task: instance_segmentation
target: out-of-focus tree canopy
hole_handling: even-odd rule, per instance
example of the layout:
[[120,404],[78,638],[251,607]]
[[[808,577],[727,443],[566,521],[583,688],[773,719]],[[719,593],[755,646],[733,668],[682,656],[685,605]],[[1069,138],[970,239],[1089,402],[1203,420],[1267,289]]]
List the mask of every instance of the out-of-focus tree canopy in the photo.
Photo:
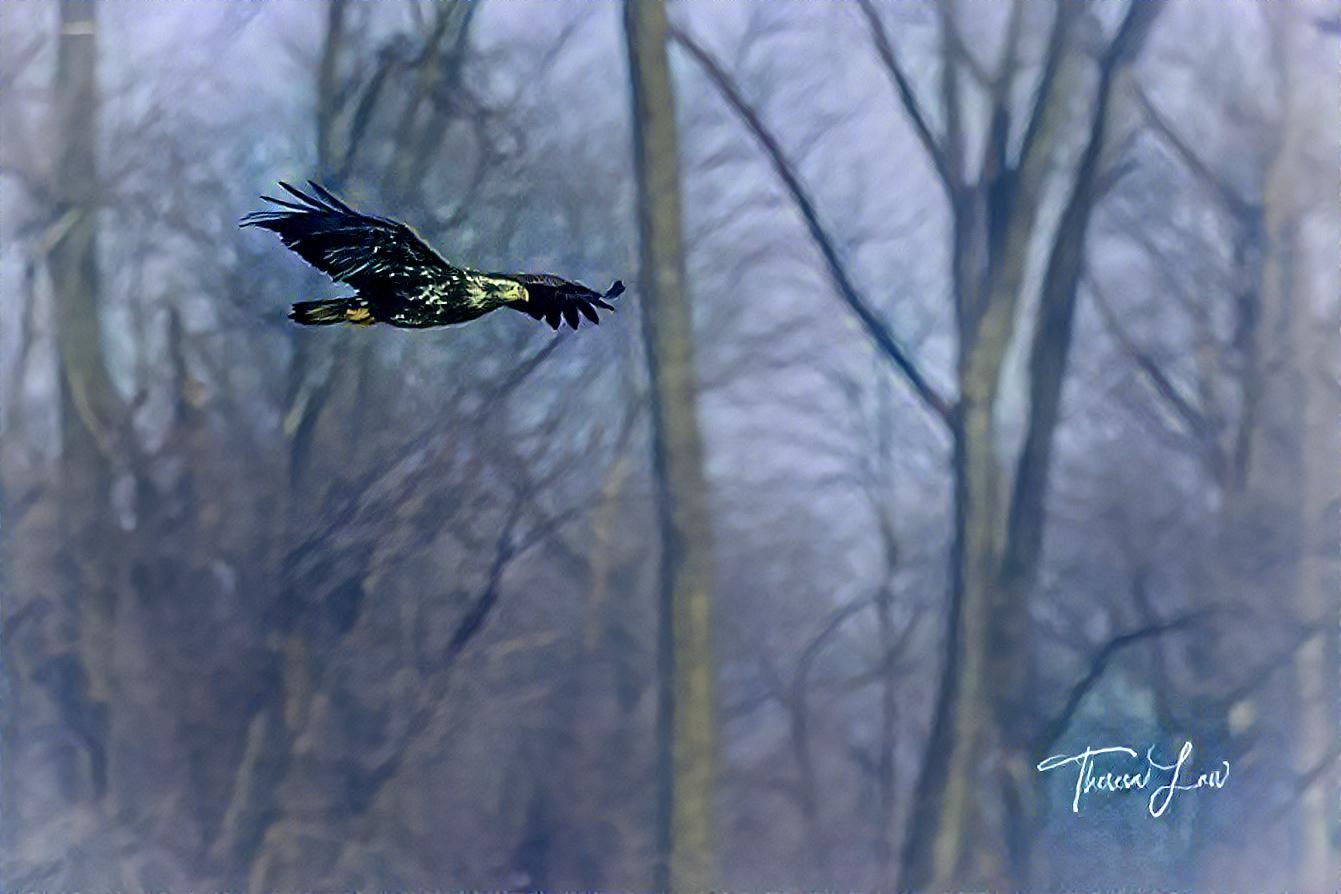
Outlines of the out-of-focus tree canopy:
[[[7,889],[649,888],[666,864],[662,678],[666,526],[656,507],[683,505],[695,481],[653,461],[657,402],[676,392],[701,431],[702,494],[688,496],[698,556],[682,581],[710,571],[709,678],[700,739],[713,751],[713,803],[685,813],[689,840],[713,849],[720,888],[1323,889],[1338,876],[1338,444],[1336,12],[1328,3],[759,3],[667,4],[671,89],[683,245],[652,264],[642,224],[664,209],[638,183],[640,138],[623,3],[97,3],[7,4],[0,32],[0,878]],[[630,284],[616,315],[566,338],[514,313],[447,330],[299,329],[284,319],[290,303],[342,294],[267,235],[235,226],[275,182],[311,176],[366,210],[403,219],[456,263]],[[1140,793],[1094,793],[1072,813],[1073,774],[1035,770],[1044,757],[1116,743],[1170,757],[1190,739],[1197,773],[1231,762],[1224,789],[1183,792],[1157,820]],[[644,274],[682,266],[688,388],[666,392],[643,336]]]

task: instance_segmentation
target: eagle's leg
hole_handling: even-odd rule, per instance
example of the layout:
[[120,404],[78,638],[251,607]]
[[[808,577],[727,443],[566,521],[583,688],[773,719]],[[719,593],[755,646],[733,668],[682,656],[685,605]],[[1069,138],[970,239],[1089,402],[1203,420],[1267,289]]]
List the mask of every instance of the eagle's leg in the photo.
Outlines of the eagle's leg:
[[342,323],[364,326],[374,324],[376,320],[367,301],[356,297],[294,303],[289,318],[302,325],[330,325]]

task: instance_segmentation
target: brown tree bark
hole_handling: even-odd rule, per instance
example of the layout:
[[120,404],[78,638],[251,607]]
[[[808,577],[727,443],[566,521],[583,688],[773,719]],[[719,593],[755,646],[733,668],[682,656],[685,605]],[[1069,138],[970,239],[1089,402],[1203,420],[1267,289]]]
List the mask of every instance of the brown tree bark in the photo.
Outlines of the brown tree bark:
[[111,383],[101,342],[97,209],[100,202],[97,157],[99,105],[97,70],[96,4],[63,0],[60,9],[55,88],[60,144],[55,187],[64,224],[48,255],[56,326],[62,442],[60,495],[65,538],[64,563],[77,637],[78,672],[67,682],[69,705],[80,716],[68,718],[80,728],[89,753],[87,794],[98,799],[105,792],[107,781],[106,751],[111,697],[115,593],[110,576],[100,562],[112,553],[101,536],[107,521],[118,401]]
[[664,2],[627,0],[625,14],[633,100],[635,168],[639,192],[642,303],[645,343],[652,385],[653,455],[662,550],[660,582],[660,737],[658,839],[662,854],[655,888],[677,892],[710,890],[715,876],[713,830],[716,733],[712,631],[710,514],[696,406],[691,314],[685,287],[679,176],[673,90],[666,45],[667,21]]

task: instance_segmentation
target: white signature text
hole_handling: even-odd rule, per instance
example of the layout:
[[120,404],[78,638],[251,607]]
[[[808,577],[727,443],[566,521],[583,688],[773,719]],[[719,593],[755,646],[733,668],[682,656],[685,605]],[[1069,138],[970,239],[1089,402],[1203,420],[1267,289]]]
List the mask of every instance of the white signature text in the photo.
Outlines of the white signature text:
[[1138,752],[1125,746],[1089,747],[1076,755],[1052,755],[1037,765],[1039,771],[1044,772],[1070,765],[1077,767],[1072,810],[1078,814],[1083,797],[1095,791],[1112,793],[1136,789],[1143,790],[1155,779],[1166,780],[1152,791],[1146,808],[1152,817],[1159,818],[1167,811],[1175,793],[1200,789],[1222,789],[1229,778],[1229,761],[1221,761],[1218,769],[1195,773],[1187,766],[1193,753],[1191,740],[1183,744],[1174,763],[1165,764],[1155,760],[1153,744],[1147,749],[1144,762],[1138,760]]

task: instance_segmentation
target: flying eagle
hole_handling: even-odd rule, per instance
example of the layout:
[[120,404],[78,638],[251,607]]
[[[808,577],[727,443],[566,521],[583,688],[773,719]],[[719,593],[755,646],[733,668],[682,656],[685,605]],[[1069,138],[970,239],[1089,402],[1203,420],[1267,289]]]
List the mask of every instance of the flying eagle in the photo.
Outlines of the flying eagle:
[[384,323],[401,328],[425,328],[468,322],[500,307],[512,308],[558,329],[563,320],[576,330],[582,316],[599,325],[598,309],[615,310],[607,301],[623,293],[624,285],[618,280],[603,294],[579,284],[550,274],[518,274],[486,273],[450,264],[403,223],[355,211],[319,184],[308,180],[313,196],[283,182],[278,184],[298,202],[260,196],[281,209],[249,213],[239,226],[255,226],[278,233],[284,245],[335,281],[357,289],[355,296],[294,303],[289,318],[303,325]]

